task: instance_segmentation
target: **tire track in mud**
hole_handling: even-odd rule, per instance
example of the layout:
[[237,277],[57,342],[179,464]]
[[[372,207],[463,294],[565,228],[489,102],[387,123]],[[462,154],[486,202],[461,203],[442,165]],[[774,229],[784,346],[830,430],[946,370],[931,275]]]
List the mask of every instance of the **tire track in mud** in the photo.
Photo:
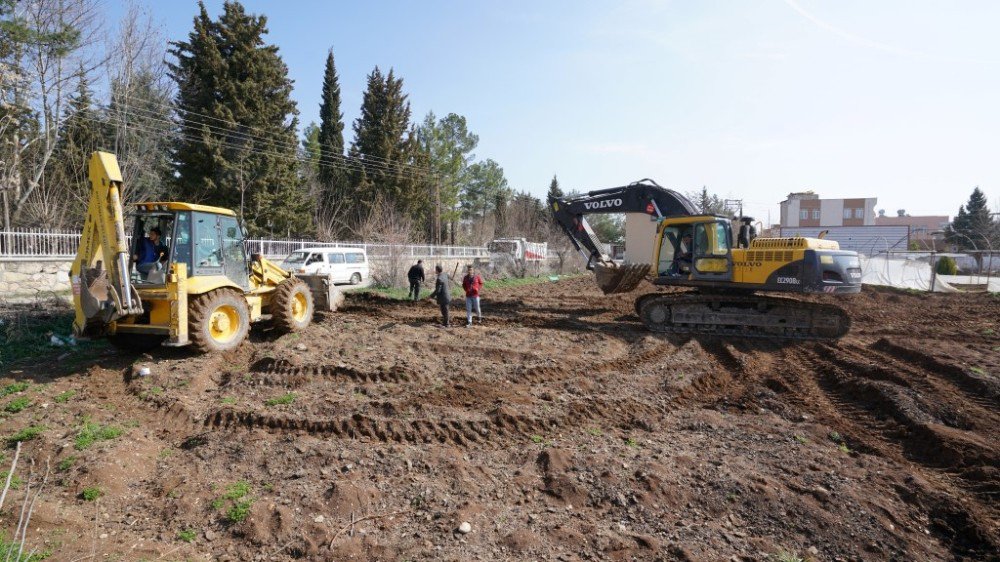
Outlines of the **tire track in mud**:
[[[284,359],[276,359],[267,357],[254,362],[250,367],[247,374],[260,376],[253,378],[253,382],[270,386],[287,386],[295,388],[323,380],[336,379],[345,379],[357,382],[384,383],[419,383],[428,381],[429,377],[398,365],[389,367],[381,366],[371,371],[363,371],[344,365],[332,365],[311,363],[303,364],[296,364]],[[230,372],[223,380],[223,387],[232,384],[237,375]]]
[[984,408],[995,411],[1000,410],[1000,385],[982,376],[976,375],[969,370],[957,365],[943,361],[924,352],[895,343],[885,338],[881,338],[870,346],[870,349],[881,353],[911,367],[917,366],[934,376],[944,379],[963,392],[967,398],[972,400]]
[[[563,364],[534,366],[527,368],[511,377],[514,382],[535,385],[546,384],[583,376],[591,376],[625,371],[664,360],[678,352],[680,348],[662,340],[657,340],[651,344],[641,341],[631,345],[624,353],[610,360],[594,364],[581,361],[567,362]],[[644,345],[648,348],[637,350],[633,349]]]
[[587,400],[571,404],[563,412],[543,417],[517,413],[505,407],[499,407],[487,413],[484,419],[456,419],[426,418],[408,419],[376,417],[361,413],[329,419],[314,419],[253,411],[241,411],[231,408],[222,408],[206,415],[202,425],[209,428],[220,429],[242,428],[318,434],[352,439],[369,438],[377,441],[418,444],[435,442],[466,447],[479,444],[488,445],[498,439],[534,437],[561,430],[584,426],[598,421],[609,422],[621,427],[647,429],[659,413],[657,409],[645,405],[606,400]]
[[[520,413],[503,406],[494,408],[478,419],[460,419],[428,416],[411,419],[396,417],[387,418],[358,412],[348,415],[329,418],[320,418],[290,414],[274,414],[257,410],[240,410],[229,406],[221,407],[202,415],[194,414],[178,399],[152,395],[136,381],[127,386],[128,393],[145,406],[153,409],[170,429],[188,431],[242,429],[314,434],[353,439],[369,438],[384,442],[409,443],[414,444],[434,442],[461,446],[486,445],[499,439],[524,438],[591,425],[596,422],[628,429],[648,429],[662,413],[658,408],[630,400],[587,399],[574,401],[552,414],[542,416]],[[394,405],[373,403],[377,409],[397,409]]]
[[857,360],[829,345],[817,344],[796,354],[805,368],[795,367],[788,377],[799,379],[798,383],[789,383],[790,393],[824,422],[843,434],[851,447],[861,452],[902,462],[911,461],[925,471],[926,477],[949,492],[941,493],[922,488],[906,491],[913,496],[906,499],[940,515],[936,527],[942,536],[961,552],[996,552],[1000,541],[989,525],[1000,513],[994,505],[999,490],[995,477],[981,471],[976,466],[997,466],[997,450],[973,435],[937,423],[932,416],[921,409],[914,398],[915,391],[886,380],[891,377],[867,379],[868,368],[855,371]]

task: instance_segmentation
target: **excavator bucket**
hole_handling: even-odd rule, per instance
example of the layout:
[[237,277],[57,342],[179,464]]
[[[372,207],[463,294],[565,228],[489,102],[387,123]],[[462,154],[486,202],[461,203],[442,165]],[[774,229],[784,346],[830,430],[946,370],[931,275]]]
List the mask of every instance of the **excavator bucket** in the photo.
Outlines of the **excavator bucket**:
[[635,289],[646,277],[650,269],[650,264],[624,264],[620,265],[613,263],[609,264],[598,264],[594,267],[596,282],[604,294],[628,293]]

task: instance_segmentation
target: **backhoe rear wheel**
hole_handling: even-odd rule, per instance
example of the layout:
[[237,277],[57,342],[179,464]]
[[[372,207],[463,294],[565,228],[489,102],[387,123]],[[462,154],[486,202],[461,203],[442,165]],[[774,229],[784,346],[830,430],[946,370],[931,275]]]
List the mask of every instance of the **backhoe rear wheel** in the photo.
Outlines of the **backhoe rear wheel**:
[[270,310],[275,328],[282,332],[293,332],[305,329],[311,322],[314,311],[314,305],[313,296],[307,284],[302,280],[294,277],[290,277],[279,284],[272,295],[271,299]]
[[189,336],[195,349],[201,352],[216,352],[236,349],[246,338],[249,331],[249,311],[245,296],[231,289],[218,289],[193,298],[189,313]]

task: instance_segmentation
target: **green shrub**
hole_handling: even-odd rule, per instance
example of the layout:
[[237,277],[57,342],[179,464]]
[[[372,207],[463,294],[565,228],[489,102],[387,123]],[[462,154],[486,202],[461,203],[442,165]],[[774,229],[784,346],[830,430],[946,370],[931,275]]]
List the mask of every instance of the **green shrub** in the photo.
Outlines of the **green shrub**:
[[183,541],[189,543],[193,542],[195,539],[197,534],[195,530],[191,529],[185,529],[178,532],[178,538]]
[[58,403],[65,403],[76,394],[75,390],[68,390],[54,397],[54,401]]
[[938,259],[935,268],[936,273],[940,275],[956,275],[958,272],[958,268],[954,259],[948,256],[943,256]]
[[103,496],[103,491],[99,488],[95,486],[84,488],[80,495],[86,501],[93,501]]

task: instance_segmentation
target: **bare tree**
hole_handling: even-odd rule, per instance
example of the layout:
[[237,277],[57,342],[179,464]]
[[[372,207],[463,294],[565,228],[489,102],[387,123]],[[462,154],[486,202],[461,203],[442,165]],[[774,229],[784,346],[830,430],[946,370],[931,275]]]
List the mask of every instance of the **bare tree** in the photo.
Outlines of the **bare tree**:
[[169,174],[169,139],[174,131],[171,121],[171,104],[173,85],[164,62],[166,41],[160,29],[136,3],[130,2],[117,32],[107,47],[110,56],[107,66],[108,79],[112,86],[111,97],[106,116],[113,138],[113,149],[117,156],[124,180],[125,190],[122,196],[125,204],[156,198],[163,193],[163,178]]
[[13,4],[10,20],[22,29],[17,38],[7,37],[10,42],[3,53],[3,100],[6,131],[1,179],[4,227],[9,228],[16,222],[43,181],[45,170],[55,148],[67,96],[80,73],[88,75],[101,67],[105,60],[100,51],[102,13],[97,0],[23,0]]
[[394,205],[388,204],[381,196],[376,199],[366,220],[362,222],[358,229],[358,235],[367,244],[379,244],[375,249],[369,251],[372,272],[371,277],[376,286],[385,287],[403,287],[405,282],[405,274],[410,256],[406,247],[413,240],[414,225],[412,219],[398,210]]

